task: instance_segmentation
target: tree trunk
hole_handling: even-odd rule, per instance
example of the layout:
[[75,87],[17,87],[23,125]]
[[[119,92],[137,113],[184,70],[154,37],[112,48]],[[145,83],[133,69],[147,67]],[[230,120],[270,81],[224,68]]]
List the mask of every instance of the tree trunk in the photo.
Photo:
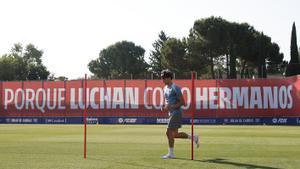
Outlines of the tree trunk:
[[245,75],[245,77],[249,79],[250,77],[249,72],[249,68],[246,68]]
[[210,57],[211,64],[210,62],[211,70],[212,79],[215,79],[214,64],[213,61],[213,56]]
[[241,77],[242,79],[245,78],[245,71],[246,61],[242,61],[241,70]]
[[230,49],[230,79],[236,79],[236,58],[234,50],[234,48],[231,44]]
[[213,56],[211,51],[209,48],[209,55],[210,61],[211,75],[212,79],[215,79],[214,64],[213,61]]
[[259,67],[258,65],[258,77],[261,78],[267,78],[267,73],[265,60],[263,60],[260,65]]
[[229,71],[229,54],[226,54],[226,76],[228,77],[226,77],[228,80],[230,76]]

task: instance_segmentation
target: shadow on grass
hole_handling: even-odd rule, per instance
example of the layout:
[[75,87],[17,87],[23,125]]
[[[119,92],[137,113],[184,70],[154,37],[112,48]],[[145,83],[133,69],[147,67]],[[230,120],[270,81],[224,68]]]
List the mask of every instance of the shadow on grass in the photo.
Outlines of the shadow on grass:
[[[113,161],[113,163],[124,165],[132,166],[137,167],[148,168],[161,169],[165,169],[163,168],[158,167],[143,165],[131,162],[123,162]],[[111,163],[112,161],[111,160],[107,160],[94,158],[88,158],[91,160],[104,161],[109,162]]]
[[[218,158],[214,159],[202,160],[195,160],[193,161],[200,162],[211,163],[220,164],[231,165],[237,167],[245,168],[250,169],[281,169],[279,168],[271,167],[267,166],[251,164],[245,163],[233,162],[226,159]],[[187,160],[191,161],[191,159],[183,158],[174,158],[176,159],[183,160]]]

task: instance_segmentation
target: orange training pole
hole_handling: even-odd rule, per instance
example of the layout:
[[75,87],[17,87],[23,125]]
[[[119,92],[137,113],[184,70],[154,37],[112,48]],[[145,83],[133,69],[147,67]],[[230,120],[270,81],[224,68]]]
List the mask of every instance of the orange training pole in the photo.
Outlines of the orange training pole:
[[87,74],[85,74],[84,87],[84,92],[83,97],[84,95],[84,113],[83,117],[84,127],[84,159],[86,159],[86,139],[87,129],[86,124],[87,108]]
[[195,91],[194,92],[195,85],[195,71],[192,72],[192,77],[191,81],[192,80],[191,99],[191,111],[192,115],[191,124],[191,133],[192,137],[191,142],[191,160],[194,160],[194,118],[195,106],[194,108],[195,104],[194,105],[195,99],[194,95]]

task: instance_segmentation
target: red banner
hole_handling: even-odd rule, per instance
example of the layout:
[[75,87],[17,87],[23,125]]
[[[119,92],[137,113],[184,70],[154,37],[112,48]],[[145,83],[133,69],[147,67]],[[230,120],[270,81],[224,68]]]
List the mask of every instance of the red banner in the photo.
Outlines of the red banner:
[[[300,111],[300,75],[288,78],[280,79],[231,80],[195,80],[195,100],[195,118],[200,117],[300,117]],[[76,81],[55,82],[41,81],[9,82],[0,82],[0,94],[1,103],[0,116],[12,117],[13,116],[82,116],[83,110],[85,106],[83,92],[84,94],[84,81],[80,80]],[[167,115],[160,112],[160,108],[164,102],[163,93],[163,82],[160,80],[87,80],[87,98],[88,116],[127,116],[166,117]],[[192,80],[174,80],[175,83],[180,86],[185,99],[186,103],[183,107],[185,117],[190,117],[192,90],[191,91]]]

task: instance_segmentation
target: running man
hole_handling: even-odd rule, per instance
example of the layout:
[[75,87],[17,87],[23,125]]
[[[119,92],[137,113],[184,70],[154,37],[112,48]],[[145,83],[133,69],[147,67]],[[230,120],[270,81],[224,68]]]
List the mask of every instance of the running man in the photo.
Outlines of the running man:
[[[182,111],[181,106],[185,104],[185,103],[180,87],[175,84],[172,82],[173,76],[172,72],[167,69],[161,72],[161,77],[165,85],[164,90],[165,104],[162,108],[162,112],[168,112],[169,114],[169,120],[168,127],[166,133],[168,140],[169,150],[168,154],[164,155],[162,158],[166,159],[171,158],[175,158],[174,151],[174,146],[175,138],[190,139],[191,139],[191,135],[188,134],[184,132],[178,132],[178,129],[181,128],[182,115]],[[198,149],[199,145],[199,136],[194,136],[194,141],[196,144]]]

